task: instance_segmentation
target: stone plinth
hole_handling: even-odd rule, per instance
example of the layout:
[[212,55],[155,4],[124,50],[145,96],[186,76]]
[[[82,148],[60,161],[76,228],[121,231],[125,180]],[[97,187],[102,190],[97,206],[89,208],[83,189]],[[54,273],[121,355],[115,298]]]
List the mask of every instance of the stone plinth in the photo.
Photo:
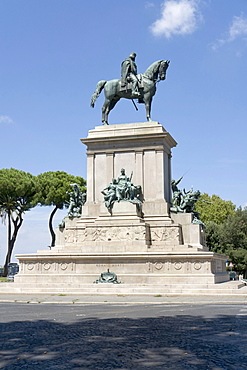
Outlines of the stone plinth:
[[159,216],[170,221],[168,217],[169,207],[168,205],[171,201],[171,191],[170,187],[171,177],[171,148],[176,146],[176,142],[166,130],[157,122],[144,122],[140,123],[123,124],[107,126],[98,126],[94,129],[89,131],[87,138],[81,140],[87,147],[87,202],[84,207],[83,215],[93,217],[97,217],[100,212],[100,205],[102,202],[102,196],[101,191],[115,178],[119,176],[121,168],[124,168],[129,176],[133,172],[132,182],[136,185],[141,185],[145,200],[143,208],[145,216],[150,218]]
[[113,252],[109,253],[61,253],[53,252],[45,252],[34,255],[19,255],[17,256],[20,261],[20,272],[16,277],[16,283],[27,283],[29,280],[33,284],[38,283],[51,288],[53,283],[70,284],[74,284],[74,289],[81,287],[83,288],[83,284],[92,284],[99,277],[102,272],[107,271],[108,268],[116,273],[119,280],[124,284],[128,284],[132,285],[139,284],[151,286],[162,285],[185,284],[210,284],[221,282],[222,278],[226,279],[227,275],[225,272],[225,262],[221,255],[215,254],[210,252],[204,253],[177,252],[157,253],[128,253],[124,252],[120,253]]

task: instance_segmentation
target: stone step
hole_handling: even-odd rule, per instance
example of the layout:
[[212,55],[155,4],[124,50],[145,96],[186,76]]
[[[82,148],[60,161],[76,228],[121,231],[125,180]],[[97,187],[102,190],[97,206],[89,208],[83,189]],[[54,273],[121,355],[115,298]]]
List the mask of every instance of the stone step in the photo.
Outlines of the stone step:
[[247,287],[241,287],[241,283],[237,282],[229,282],[206,286],[182,286],[172,285],[151,287],[147,285],[134,285],[128,284],[124,285],[118,284],[83,284],[75,286],[67,285],[67,286],[56,284],[51,285],[47,284],[35,284],[31,287],[30,284],[26,284],[4,283],[0,284],[0,293],[29,293],[66,294],[102,295],[117,295],[121,294],[130,295],[153,295],[151,296],[160,295],[199,295],[201,296],[206,295],[238,295],[247,294]]
[[[65,289],[73,287],[76,289],[84,289],[89,288],[89,289],[97,287],[102,287],[111,289],[117,286],[123,289],[133,289],[137,290],[148,289],[148,288],[158,290],[177,289],[181,290],[182,289],[195,289],[193,290],[202,289],[224,290],[231,289],[239,289],[245,287],[244,283],[237,281],[228,282],[216,284],[158,284],[155,286],[151,286],[147,284],[126,284],[122,283],[118,284],[108,283],[82,283],[76,284],[70,283],[66,284]],[[38,283],[36,282],[31,285],[33,287],[39,288],[44,287],[52,287],[61,288],[64,284],[54,282],[52,283],[44,283],[46,282]],[[20,283],[14,282],[16,283],[3,283],[0,285],[13,286],[26,288],[30,287],[30,284],[31,283]]]

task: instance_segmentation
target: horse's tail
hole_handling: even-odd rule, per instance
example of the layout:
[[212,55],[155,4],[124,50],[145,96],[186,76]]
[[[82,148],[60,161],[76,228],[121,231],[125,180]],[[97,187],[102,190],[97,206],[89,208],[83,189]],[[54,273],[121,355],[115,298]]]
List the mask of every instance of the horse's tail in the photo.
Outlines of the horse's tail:
[[96,100],[100,94],[104,87],[107,82],[106,80],[102,80],[98,82],[96,86],[95,92],[93,94],[91,98],[91,101],[90,106],[93,107],[94,107],[94,104]]

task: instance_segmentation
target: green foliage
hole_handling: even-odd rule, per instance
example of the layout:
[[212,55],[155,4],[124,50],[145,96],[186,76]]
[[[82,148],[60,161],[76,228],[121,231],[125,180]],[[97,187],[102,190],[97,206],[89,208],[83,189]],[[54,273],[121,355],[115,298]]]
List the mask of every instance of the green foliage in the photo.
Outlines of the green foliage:
[[49,217],[49,228],[51,236],[51,247],[55,246],[55,238],[56,238],[52,223],[53,222],[53,218],[57,210],[65,208],[69,206],[69,197],[68,192],[71,192],[72,189],[70,184],[75,183],[79,185],[82,192],[85,192],[86,190],[85,186],[86,182],[83,178],[78,176],[74,176],[62,171],[58,171],[54,172],[50,171],[41,174],[37,176],[38,187],[38,191],[35,198],[36,202],[43,206],[55,206]]
[[222,240],[228,249],[231,248],[235,249],[242,248],[247,249],[247,209],[242,210],[240,207],[234,214],[234,215],[228,217],[227,222],[224,223],[224,229],[222,233]]
[[200,218],[204,223],[213,222],[220,224],[225,221],[228,217],[229,216],[234,214],[235,206],[231,201],[226,201],[221,199],[219,196],[215,195],[210,196],[206,193],[204,193],[200,195],[200,197],[203,201],[198,201],[196,202],[195,211],[200,213]]
[[23,222],[23,214],[37,204],[35,197],[37,190],[37,182],[35,177],[29,173],[12,168],[10,169],[0,169],[0,216],[5,223],[7,218],[7,224],[8,242],[6,258],[4,268],[4,276],[6,276],[8,263],[10,262],[12,253],[18,232]]
[[233,270],[238,272],[243,275],[246,276],[247,266],[247,250],[243,248],[238,248],[240,249],[229,249],[228,252],[229,259],[233,264],[234,265]]
[[37,202],[41,205],[55,206],[60,209],[63,209],[64,207],[68,207],[69,195],[66,193],[71,191],[71,187],[70,184],[77,183],[80,187],[82,192],[85,192],[86,189],[85,186],[86,181],[81,177],[68,174],[62,171],[58,171],[54,172],[50,171],[51,172],[46,172],[39,175],[37,177],[39,189],[38,193],[36,194],[36,198]]
[[207,244],[210,250],[215,251],[213,252],[223,253],[229,256],[229,260],[234,264],[234,269],[240,273],[244,273],[247,269],[247,209],[238,208],[233,214],[229,215],[227,219],[220,224],[211,221],[206,224],[206,228]]
[[220,238],[222,226],[220,223],[220,225],[212,221],[208,221],[210,222],[206,223],[206,235],[207,247],[208,247],[210,251],[214,251],[220,253],[224,253],[224,247],[225,246],[221,245],[221,238]]
[[57,209],[61,209],[68,206],[69,195],[66,193],[71,190],[70,183],[76,183],[81,187],[81,191],[85,191],[85,180],[81,177],[70,175],[65,172],[60,171],[54,172],[46,172],[35,177],[29,173],[12,168],[10,169],[4,169],[0,170],[0,216],[3,221],[7,220],[8,240],[8,246],[4,270],[4,275],[7,275],[7,266],[10,261],[13,249],[18,233],[23,221],[23,213],[29,210],[38,204],[43,205],[50,205],[55,207],[50,216],[49,222],[49,226],[52,237],[52,247],[55,243],[55,234],[52,227],[52,219]]
[[37,185],[35,177],[29,173],[15,169],[11,168],[12,169],[0,169],[0,214],[2,217],[9,212],[19,214],[24,212],[28,210],[36,205],[34,198],[34,196],[37,190]]

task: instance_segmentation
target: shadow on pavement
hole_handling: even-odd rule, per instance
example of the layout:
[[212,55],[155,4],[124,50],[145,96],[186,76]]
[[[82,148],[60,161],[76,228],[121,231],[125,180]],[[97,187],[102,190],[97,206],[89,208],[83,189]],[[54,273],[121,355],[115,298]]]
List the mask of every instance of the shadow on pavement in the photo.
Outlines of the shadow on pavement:
[[80,317],[75,322],[68,324],[48,320],[12,321],[0,324],[1,341],[0,352],[1,358],[0,367],[7,370],[18,369],[109,369],[217,369],[247,369],[247,349],[246,332],[247,321],[245,317],[238,319],[236,317],[224,316],[206,319],[201,316],[178,315],[174,317],[169,316],[149,317],[137,319],[123,318],[101,319]]

